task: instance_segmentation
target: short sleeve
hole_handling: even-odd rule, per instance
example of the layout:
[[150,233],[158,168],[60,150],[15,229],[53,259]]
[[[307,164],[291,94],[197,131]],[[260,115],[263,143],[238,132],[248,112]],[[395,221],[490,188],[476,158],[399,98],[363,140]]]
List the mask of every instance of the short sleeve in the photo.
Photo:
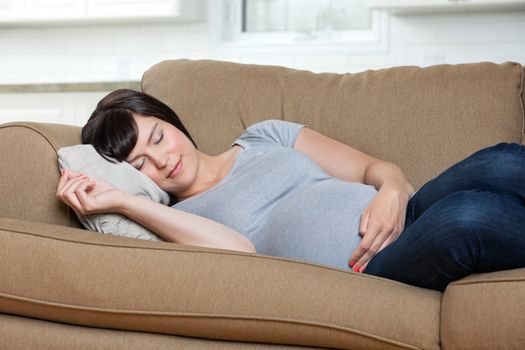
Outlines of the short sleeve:
[[239,144],[245,148],[247,148],[263,144],[277,144],[289,148],[293,148],[296,140],[302,128],[307,126],[303,124],[274,119],[271,119],[256,123],[248,127],[243,133],[231,146],[235,144]]

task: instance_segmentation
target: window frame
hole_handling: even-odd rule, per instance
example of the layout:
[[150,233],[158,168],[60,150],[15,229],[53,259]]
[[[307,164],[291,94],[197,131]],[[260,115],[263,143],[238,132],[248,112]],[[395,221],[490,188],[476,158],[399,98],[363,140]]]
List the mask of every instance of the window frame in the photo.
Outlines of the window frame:
[[337,54],[355,54],[386,53],[388,49],[389,16],[385,11],[371,10],[371,29],[334,30],[334,37],[328,38],[303,39],[295,37],[296,33],[292,32],[256,32],[250,33],[242,32],[242,0],[208,0],[208,7],[211,49],[219,54],[275,54],[319,54],[320,52],[324,55]]

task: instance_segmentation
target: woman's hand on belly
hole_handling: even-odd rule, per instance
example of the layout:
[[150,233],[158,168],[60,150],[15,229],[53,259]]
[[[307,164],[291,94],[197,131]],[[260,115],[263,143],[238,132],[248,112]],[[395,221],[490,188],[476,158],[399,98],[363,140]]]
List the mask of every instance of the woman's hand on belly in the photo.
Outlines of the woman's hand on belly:
[[405,222],[406,211],[409,199],[406,194],[394,187],[390,187],[384,185],[362,214],[359,229],[359,233],[363,238],[358,246],[351,256],[349,262],[350,267],[356,272],[362,272],[370,260],[379,252],[396,240],[402,232]]

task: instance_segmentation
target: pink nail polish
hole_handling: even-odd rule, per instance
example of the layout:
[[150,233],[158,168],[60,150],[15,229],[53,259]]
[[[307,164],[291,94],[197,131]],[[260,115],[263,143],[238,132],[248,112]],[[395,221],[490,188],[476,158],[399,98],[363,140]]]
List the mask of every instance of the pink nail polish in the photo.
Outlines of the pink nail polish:
[[359,272],[359,266],[358,265],[354,267],[353,270],[355,272]]
[[355,261],[350,261],[349,264],[350,267],[353,267],[355,263]]

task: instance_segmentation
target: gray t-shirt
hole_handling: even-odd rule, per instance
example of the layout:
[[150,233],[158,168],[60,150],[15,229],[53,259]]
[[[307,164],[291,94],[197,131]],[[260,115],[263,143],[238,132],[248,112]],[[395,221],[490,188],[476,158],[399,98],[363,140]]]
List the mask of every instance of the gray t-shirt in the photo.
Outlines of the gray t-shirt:
[[350,183],[328,175],[316,163],[303,153],[293,148],[297,137],[303,125],[279,120],[268,120],[251,125],[234,143],[243,147],[239,152],[232,168],[227,176],[219,183],[206,191],[175,204],[175,208],[206,217],[230,227],[243,234],[252,241],[256,248],[257,253],[301,260],[349,270],[348,263],[349,258],[361,239],[358,232],[361,215],[377,192],[373,186],[356,183]]

